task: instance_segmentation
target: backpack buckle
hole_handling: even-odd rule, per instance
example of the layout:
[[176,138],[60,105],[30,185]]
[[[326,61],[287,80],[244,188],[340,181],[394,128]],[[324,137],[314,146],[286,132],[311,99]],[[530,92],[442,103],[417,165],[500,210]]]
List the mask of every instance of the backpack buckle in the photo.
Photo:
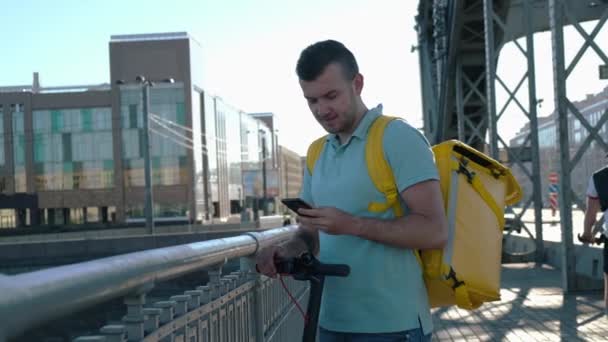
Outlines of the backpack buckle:
[[445,277],[447,281],[448,280],[451,279],[453,282],[452,289],[455,290],[462,285],[464,285],[464,281],[461,281],[456,278],[456,276],[455,272],[451,266],[450,269],[450,270],[447,276]]
[[462,174],[467,178],[467,182],[471,184],[476,174],[472,171],[468,170],[466,167],[469,161],[463,158],[459,161],[459,167],[457,171],[457,173]]

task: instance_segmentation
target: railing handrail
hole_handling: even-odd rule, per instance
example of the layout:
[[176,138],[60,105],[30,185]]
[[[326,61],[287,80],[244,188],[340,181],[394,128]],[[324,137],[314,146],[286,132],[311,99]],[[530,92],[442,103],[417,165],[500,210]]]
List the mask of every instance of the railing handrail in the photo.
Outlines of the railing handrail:
[[230,259],[254,255],[259,249],[289,238],[296,230],[295,225],[261,232],[251,232],[239,236],[199,242],[114,256],[81,263],[57,267],[11,276],[0,276],[0,316],[2,320],[0,327],[0,341],[19,334],[35,325],[52,320],[95,304],[128,294],[143,291],[152,284],[215,265],[222,265]]

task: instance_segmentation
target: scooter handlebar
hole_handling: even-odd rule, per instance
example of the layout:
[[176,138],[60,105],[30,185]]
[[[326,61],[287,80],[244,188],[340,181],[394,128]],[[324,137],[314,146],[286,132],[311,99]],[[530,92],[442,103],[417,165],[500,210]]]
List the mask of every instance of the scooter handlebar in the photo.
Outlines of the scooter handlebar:
[[327,264],[319,262],[311,253],[304,253],[299,257],[284,259],[282,259],[275,261],[275,266],[278,274],[284,274],[304,276],[334,276],[345,277],[350,274],[350,267],[345,264]]

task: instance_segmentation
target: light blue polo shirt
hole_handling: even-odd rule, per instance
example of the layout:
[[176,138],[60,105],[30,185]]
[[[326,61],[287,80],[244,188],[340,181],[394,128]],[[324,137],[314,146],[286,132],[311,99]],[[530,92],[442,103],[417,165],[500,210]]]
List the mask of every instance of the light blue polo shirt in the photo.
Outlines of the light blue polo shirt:
[[[425,334],[432,332],[432,323],[426,290],[419,265],[411,250],[398,248],[348,235],[331,235],[320,232],[320,261],[328,263],[348,264],[352,270],[347,278],[326,277],[319,320],[319,325],[328,330],[346,332],[373,333],[402,331],[422,327]],[[365,157],[365,144],[369,128],[374,120],[383,112],[381,104],[366,113],[350,139],[341,145],[336,135],[330,134],[311,175],[306,170],[300,198],[319,207],[335,207],[356,216],[383,219],[393,219],[393,210],[381,213],[372,213],[367,210],[369,202],[385,202],[384,196],[376,189],[368,175]],[[383,139],[385,156],[392,168],[400,192],[415,184],[426,180],[439,178],[432,151],[428,142],[420,132],[402,120],[394,120],[386,128]],[[402,201],[406,216],[409,211]]]

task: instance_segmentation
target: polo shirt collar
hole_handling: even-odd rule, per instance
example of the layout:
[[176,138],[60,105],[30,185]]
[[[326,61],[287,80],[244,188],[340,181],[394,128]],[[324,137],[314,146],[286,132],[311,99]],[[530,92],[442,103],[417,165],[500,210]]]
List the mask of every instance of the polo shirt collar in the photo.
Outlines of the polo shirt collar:
[[[355,130],[352,135],[349,139],[349,141],[354,137],[361,139],[365,139],[368,131],[375,119],[379,117],[382,113],[383,109],[382,104],[380,104],[375,107],[370,109],[366,112]],[[331,143],[335,146],[340,146],[340,142],[337,134],[329,134],[327,137],[327,141]]]

